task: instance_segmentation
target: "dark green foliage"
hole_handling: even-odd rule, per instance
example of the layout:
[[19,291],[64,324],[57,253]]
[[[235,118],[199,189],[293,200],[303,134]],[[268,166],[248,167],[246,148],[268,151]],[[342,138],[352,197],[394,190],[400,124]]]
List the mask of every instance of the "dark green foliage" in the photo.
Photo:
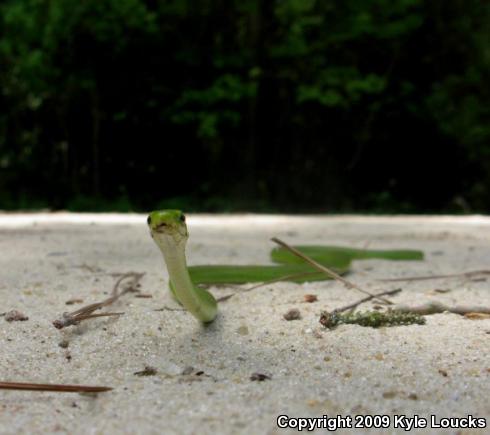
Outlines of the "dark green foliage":
[[380,311],[371,311],[351,313],[339,313],[334,311],[330,313],[326,312],[323,312],[320,318],[320,323],[328,329],[332,329],[341,324],[356,324],[362,326],[375,328],[393,326],[398,326],[416,324],[422,325],[426,323],[425,318],[420,315],[412,313],[396,311],[378,312]]
[[168,205],[189,210],[289,210],[332,211],[357,210],[390,211],[490,211],[490,58],[488,54],[490,3],[479,0],[244,0],[240,1],[180,0],[4,0],[0,5],[0,180],[0,208],[49,206],[53,208],[108,209],[154,208]]

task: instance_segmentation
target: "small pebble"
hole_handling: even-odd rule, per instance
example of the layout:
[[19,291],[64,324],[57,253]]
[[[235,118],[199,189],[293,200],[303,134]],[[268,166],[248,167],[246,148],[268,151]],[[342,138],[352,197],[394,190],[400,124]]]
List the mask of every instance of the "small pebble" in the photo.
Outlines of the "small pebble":
[[236,332],[240,335],[247,335],[249,334],[249,330],[247,326],[243,325],[236,329]]
[[267,380],[271,380],[271,376],[261,373],[254,373],[250,376],[250,380],[253,381],[257,381],[261,382]]
[[184,368],[181,374],[184,375],[191,375],[194,371],[195,370],[194,367],[190,366],[188,366]]
[[157,369],[153,367],[149,366],[145,366],[144,370],[132,373],[137,376],[151,376],[156,375],[157,371]]
[[304,297],[304,302],[308,303],[312,303],[318,301],[318,299],[317,295],[311,294],[305,294]]
[[71,305],[76,304],[83,303],[83,299],[75,298],[74,299],[70,299],[65,302],[66,305]]
[[68,348],[69,344],[69,341],[67,340],[62,340],[62,341],[58,343],[58,346],[62,348]]
[[7,322],[20,321],[26,321],[29,319],[26,315],[19,311],[15,310],[11,310],[5,314],[5,319]]
[[297,320],[301,319],[301,314],[299,310],[295,308],[291,309],[283,315],[284,319],[288,321]]

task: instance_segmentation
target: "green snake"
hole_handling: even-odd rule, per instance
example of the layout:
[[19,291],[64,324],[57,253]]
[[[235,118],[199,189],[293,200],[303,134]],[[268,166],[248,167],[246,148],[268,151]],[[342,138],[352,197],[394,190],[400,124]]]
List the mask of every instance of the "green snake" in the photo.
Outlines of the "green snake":
[[170,280],[170,287],[176,299],[192,314],[199,320],[205,323],[213,321],[217,314],[217,302],[213,295],[206,290],[194,285],[191,279],[186,263],[185,248],[188,237],[188,233],[184,215],[181,211],[175,210],[165,210],[161,211],[154,211],[148,217],[147,222],[150,229],[150,234],[162,253],[166,263]]
[[[281,279],[296,282],[316,281],[330,279],[325,273],[316,272],[302,260],[283,248],[276,248],[271,251],[271,259],[277,265],[215,265],[187,266],[185,250],[188,237],[185,214],[178,210],[152,211],[147,220],[151,236],[161,251],[168,269],[170,290],[179,303],[199,320],[205,323],[213,321],[217,314],[217,300],[201,285],[236,284],[273,281]],[[419,251],[405,250],[376,251],[330,246],[296,246],[297,249],[319,263],[341,273],[347,272],[353,259],[377,258],[395,260],[423,260],[423,253]]]

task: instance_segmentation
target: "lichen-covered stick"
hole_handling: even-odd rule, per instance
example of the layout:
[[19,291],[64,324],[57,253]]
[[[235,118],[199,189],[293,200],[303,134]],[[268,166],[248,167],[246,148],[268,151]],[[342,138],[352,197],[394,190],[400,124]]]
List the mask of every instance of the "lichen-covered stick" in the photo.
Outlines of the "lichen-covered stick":
[[214,297],[206,290],[195,286],[192,282],[187,268],[185,252],[186,243],[188,238],[188,233],[184,215],[181,211],[175,210],[165,210],[161,211],[154,211],[148,217],[147,222],[150,229],[151,236],[161,251],[166,263],[169,275],[170,281],[169,285],[176,299],[193,315],[199,320],[205,323],[213,321],[217,314],[217,303]]

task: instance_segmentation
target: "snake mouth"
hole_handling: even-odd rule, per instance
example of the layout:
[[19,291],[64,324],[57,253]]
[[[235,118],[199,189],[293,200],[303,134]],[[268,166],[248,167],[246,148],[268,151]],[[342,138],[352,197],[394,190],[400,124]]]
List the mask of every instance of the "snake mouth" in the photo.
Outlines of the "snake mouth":
[[156,232],[161,233],[165,232],[164,230],[168,227],[167,223],[163,222],[160,223],[155,226],[156,225],[152,225],[152,221],[151,216],[148,216],[147,221],[147,223],[151,230],[151,232]]
[[154,231],[161,233],[165,232],[165,229],[169,227],[166,223],[161,223],[154,227]]
[[151,233],[157,235],[161,237],[170,238],[176,243],[180,243],[183,238],[184,240],[187,236],[187,232],[186,228],[179,227],[175,227],[174,225],[167,223],[162,222],[157,225],[153,227]]

